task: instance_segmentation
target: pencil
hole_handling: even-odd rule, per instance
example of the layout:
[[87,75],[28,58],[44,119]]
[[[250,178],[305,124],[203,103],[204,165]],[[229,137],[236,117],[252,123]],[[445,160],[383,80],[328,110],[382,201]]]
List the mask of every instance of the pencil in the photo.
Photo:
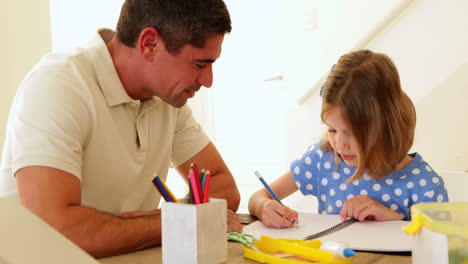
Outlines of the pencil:
[[[258,171],[255,171],[255,174],[257,177],[262,183],[267,190],[273,198],[274,199],[279,203],[282,205],[284,204],[281,201],[273,191],[263,178],[259,173]],[[292,222],[294,225],[295,221],[295,220],[293,220]]]
[[156,174],[153,179],[152,181],[155,186],[158,190],[163,198],[168,202],[174,202],[173,198],[172,197],[162,183],[160,178]]
[[190,183],[192,188],[193,196],[195,204],[200,204],[201,202],[196,179],[197,176],[194,174],[194,170],[191,168],[189,172]]
[[276,195],[270,187],[259,173],[258,171],[255,171],[255,174],[257,177],[261,182],[273,198],[282,205],[284,205],[283,204],[279,198]]
[[200,175],[198,167],[196,163],[192,163],[191,166],[191,167],[193,170],[195,176],[196,184],[197,188],[193,191],[198,190],[198,194],[200,199],[200,203],[204,202],[203,201],[203,192],[200,178],[199,174]]
[[159,177],[158,177],[162,184],[169,194],[173,200],[174,202],[179,203],[179,201],[178,200],[167,186],[164,180]]
[[207,170],[204,176],[204,198],[203,203],[207,203],[209,200],[209,196],[210,178],[210,172],[211,171]]

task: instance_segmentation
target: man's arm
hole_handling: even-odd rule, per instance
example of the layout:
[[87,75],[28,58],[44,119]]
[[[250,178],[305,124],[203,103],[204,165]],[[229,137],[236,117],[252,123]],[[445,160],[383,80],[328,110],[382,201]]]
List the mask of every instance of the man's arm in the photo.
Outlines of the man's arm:
[[81,186],[78,178],[68,173],[54,168],[38,166],[31,166],[19,170],[15,175],[19,198],[22,204],[69,239],[94,257],[104,257],[138,250],[161,243],[161,222],[160,211],[154,211],[153,215],[130,218],[122,218],[103,213],[88,207],[81,205]]
[[240,202],[240,195],[235,180],[221,156],[212,142],[210,142],[207,146],[194,156],[187,161],[176,168],[178,172],[185,180],[187,183],[188,174],[191,163],[196,163],[200,169],[210,170],[211,175],[210,182],[209,197],[222,198],[227,200],[228,209],[236,212]]

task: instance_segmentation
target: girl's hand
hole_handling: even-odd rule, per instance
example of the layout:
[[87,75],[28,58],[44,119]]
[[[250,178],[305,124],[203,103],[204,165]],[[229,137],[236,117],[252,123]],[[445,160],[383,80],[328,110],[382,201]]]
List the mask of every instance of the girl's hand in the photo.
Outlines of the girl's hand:
[[298,221],[298,213],[295,211],[279,203],[275,200],[268,199],[263,205],[259,217],[265,225],[269,227],[280,228],[285,228],[290,227],[294,224],[292,223],[294,220],[297,225]]
[[353,218],[357,219],[362,222],[366,219],[370,220],[381,221],[397,220],[401,220],[401,216],[387,207],[377,202],[366,195],[359,195],[344,202],[340,215],[343,222],[348,218]]

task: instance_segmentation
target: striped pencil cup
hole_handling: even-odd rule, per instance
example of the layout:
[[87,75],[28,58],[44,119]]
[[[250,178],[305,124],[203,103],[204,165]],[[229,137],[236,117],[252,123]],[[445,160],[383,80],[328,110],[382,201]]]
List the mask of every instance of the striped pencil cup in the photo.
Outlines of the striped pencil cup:
[[163,202],[162,207],[162,264],[180,263],[195,264],[204,264],[219,263],[227,260],[227,202],[223,199],[216,199],[210,198],[208,203],[198,204],[189,204],[182,200],[178,203],[168,202]]

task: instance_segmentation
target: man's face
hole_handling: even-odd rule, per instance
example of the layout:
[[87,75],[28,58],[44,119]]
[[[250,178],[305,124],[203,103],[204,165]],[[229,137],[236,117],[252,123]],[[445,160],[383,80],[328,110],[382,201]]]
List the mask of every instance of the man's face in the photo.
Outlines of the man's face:
[[197,48],[191,45],[185,45],[177,55],[171,55],[164,47],[156,54],[151,64],[147,77],[147,85],[144,87],[145,93],[156,95],[169,104],[175,107],[179,108],[186,104],[187,100],[195,95],[201,86],[211,87],[213,79],[212,66],[216,59],[220,56],[224,35],[222,34],[208,37],[203,48]]

